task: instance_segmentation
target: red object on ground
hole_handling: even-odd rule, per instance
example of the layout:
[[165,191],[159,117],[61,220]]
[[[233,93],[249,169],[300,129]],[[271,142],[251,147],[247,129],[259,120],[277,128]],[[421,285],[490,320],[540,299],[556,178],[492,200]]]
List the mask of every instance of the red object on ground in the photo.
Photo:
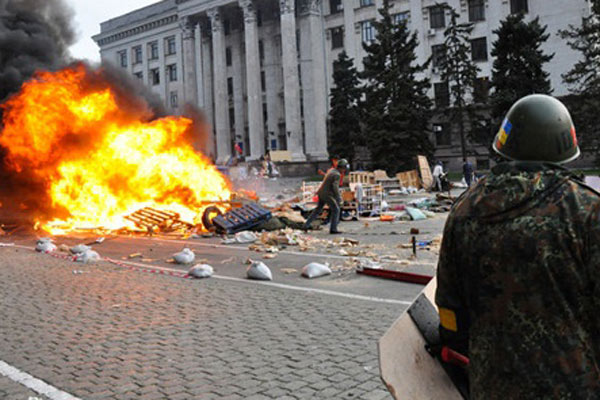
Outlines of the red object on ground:
[[365,267],[357,270],[357,273],[372,276],[406,282],[420,284],[425,285],[434,277],[430,276],[417,274],[383,269],[378,269]]
[[446,346],[444,346],[441,351],[441,357],[444,362],[463,367],[468,367],[470,363],[469,358],[453,350]]

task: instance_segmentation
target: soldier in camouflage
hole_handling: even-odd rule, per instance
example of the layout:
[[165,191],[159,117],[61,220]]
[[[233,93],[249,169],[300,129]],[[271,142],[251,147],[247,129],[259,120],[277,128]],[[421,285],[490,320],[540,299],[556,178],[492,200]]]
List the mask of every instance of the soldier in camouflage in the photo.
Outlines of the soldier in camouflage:
[[600,195],[580,181],[578,177],[559,165],[579,157],[576,133],[569,112],[558,100],[546,95],[532,95],[519,100],[510,110],[493,144],[494,150],[509,161],[497,165],[487,177],[465,192],[454,205],[446,223],[437,274],[438,286],[436,297],[440,315],[440,333],[444,343],[457,350],[468,353],[470,364],[468,369],[472,399],[600,399],[600,319],[596,314],[600,308]]

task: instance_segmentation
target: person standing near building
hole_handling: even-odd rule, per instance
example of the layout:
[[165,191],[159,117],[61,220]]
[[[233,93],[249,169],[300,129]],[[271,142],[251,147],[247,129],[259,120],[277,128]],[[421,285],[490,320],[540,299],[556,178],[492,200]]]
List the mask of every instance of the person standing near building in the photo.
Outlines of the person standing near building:
[[472,399],[597,399],[600,393],[600,319],[596,316],[600,305],[600,194],[583,184],[577,176],[561,166],[577,158],[580,153],[575,130],[569,112],[559,100],[545,95],[530,95],[516,102],[509,111],[493,143],[493,149],[507,161],[499,164],[473,188],[463,193],[453,207],[445,226],[438,267],[436,300],[440,316],[440,335],[444,344],[469,356],[470,362],[468,369]]
[[441,192],[443,189],[441,179],[444,174],[442,161],[438,161],[435,166],[432,173],[434,180],[434,189]]
[[471,184],[473,180],[473,178],[474,170],[473,165],[469,160],[465,160],[464,164],[463,165],[463,175],[468,188]]
[[325,205],[328,205],[330,214],[330,234],[337,234],[341,233],[337,228],[340,218],[342,200],[339,188],[341,176],[348,169],[348,162],[344,159],[340,159],[337,164],[337,167],[329,170],[324,178],[322,183],[317,192],[318,198],[318,203],[316,208],[314,209],[305,223],[304,228],[306,230],[310,229],[312,223],[321,213]]

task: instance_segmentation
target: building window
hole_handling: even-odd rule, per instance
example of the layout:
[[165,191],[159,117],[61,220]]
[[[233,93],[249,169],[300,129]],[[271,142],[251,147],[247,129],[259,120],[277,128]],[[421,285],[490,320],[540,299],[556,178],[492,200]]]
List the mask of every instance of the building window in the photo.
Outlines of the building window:
[[176,54],[176,44],[175,37],[170,37],[166,39],[166,55],[172,55]]
[[344,32],[343,27],[338,27],[336,28],[331,29],[331,35],[332,49],[344,48]]
[[266,90],[266,80],[265,71],[261,71],[261,88],[262,92],[265,92]]
[[485,21],[485,9],[484,0],[469,0],[468,4],[469,12],[469,22]]
[[149,59],[151,60],[155,60],[159,58],[158,42],[155,41],[148,44],[149,52]]
[[127,51],[119,51],[118,54],[119,63],[121,67],[126,67],[128,66],[127,57]]
[[259,56],[260,64],[262,67],[264,60],[264,55],[265,57],[264,50],[264,42],[261,40],[259,40],[258,44],[259,52]]
[[141,81],[143,80],[143,72],[136,72],[138,73],[134,73],[134,77]]
[[229,19],[225,19],[223,22],[223,27],[224,35],[227,36],[230,34],[231,30],[231,25]]
[[233,95],[234,90],[233,87],[233,78],[231,77],[230,76],[227,80],[227,90],[228,96],[232,97]]
[[231,66],[232,64],[232,52],[231,47],[227,47],[225,50],[226,60],[226,64],[227,66]]
[[436,68],[439,68],[442,64],[446,54],[445,50],[445,46],[442,44],[438,45],[435,45],[431,46],[432,54],[432,66]]
[[167,75],[169,82],[173,82],[177,81],[177,66],[176,64],[172,64],[167,66]]
[[329,1],[330,9],[330,14],[334,14],[343,11],[343,4],[342,0],[331,0]]
[[160,72],[158,68],[156,68],[150,70],[150,77],[152,85],[159,85],[160,83]]
[[511,12],[512,14],[521,13],[528,13],[528,1],[526,0],[511,0]]
[[432,29],[437,29],[445,27],[445,7],[441,5],[429,7],[430,27]]
[[452,143],[451,138],[451,134],[448,130],[446,124],[433,124],[433,131],[435,135],[436,143],[437,146],[450,146]]
[[442,82],[438,83],[434,83],[434,94],[436,107],[441,108],[448,107],[450,103],[450,99],[449,88],[448,82]]
[[170,92],[170,104],[171,108],[177,108],[178,106],[178,93],[177,91],[174,91]]
[[234,108],[229,108],[229,121],[230,129],[233,130],[234,130],[235,124],[235,112]]
[[473,99],[475,103],[486,103],[488,99],[489,93],[489,88],[490,86],[488,77],[482,77],[476,79],[474,83],[473,92]]
[[360,7],[362,7],[371,6],[375,4],[374,1],[375,0],[360,0]]
[[373,25],[371,21],[365,21],[361,22],[361,33],[362,41],[365,43],[370,43],[375,40],[375,30]]
[[479,38],[471,40],[471,48],[472,60],[477,62],[478,61],[487,61],[488,57],[487,50],[487,41],[485,37]]
[[132,50],[133,58],[133,62],[134,64],[138,64],[142,63],[142,47],[140,46],[135,46]]
[[404,23],[408,24],[409,17],[410,15],[409,11],[404,12],[398,13],[393,15],[393,22],[397,25]]

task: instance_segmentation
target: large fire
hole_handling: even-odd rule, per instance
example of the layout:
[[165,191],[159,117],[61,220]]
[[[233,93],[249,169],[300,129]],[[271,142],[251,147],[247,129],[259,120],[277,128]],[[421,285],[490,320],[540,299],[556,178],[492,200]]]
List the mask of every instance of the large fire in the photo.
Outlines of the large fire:
[[44,216],[40,224],[53,233],[78,227],[99,227],[114,229],[131,225],[123,217],[143,207],[166,209],[180,213],[183,220],[192,223],[198,222],[199,212],[206,206],[206,201],[227,200],[231,195],[229,183],[206,157],[194,150],[190,139],[193,121],[182,117],[170,117],[149,121],[151,116],[144,102],[136,98],[124,102],[99,71],[93,71],[82,64],[56,72],[39,72],[2,106],[4,127],[0,139],[0,144],[8,150],[6,162],[9,168],[17,173],[33,174],[43,182],[56,215]]

